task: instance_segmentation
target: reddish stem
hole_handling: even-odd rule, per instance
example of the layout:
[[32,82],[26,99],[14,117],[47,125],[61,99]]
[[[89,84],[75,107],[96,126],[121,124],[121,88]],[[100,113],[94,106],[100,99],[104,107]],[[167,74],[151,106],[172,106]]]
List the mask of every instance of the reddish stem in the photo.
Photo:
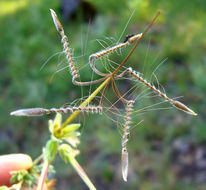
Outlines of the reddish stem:
[[43,189],[45,182],[48,170],[49,166],[49,164],[46,160],[43,165],[43,166],[39,180],[39,181],[38,185],[37,190],[43,190]]
[[148,31],[151,27],[159,15],[160,15],[161,11],[159,10],[155,16],[145,30],[142,35],[136,43],[128,55],[118,67],[112,74],[114,76],[121,68],[128,60],[133,53],[136,48],[140,43],[144,36]]

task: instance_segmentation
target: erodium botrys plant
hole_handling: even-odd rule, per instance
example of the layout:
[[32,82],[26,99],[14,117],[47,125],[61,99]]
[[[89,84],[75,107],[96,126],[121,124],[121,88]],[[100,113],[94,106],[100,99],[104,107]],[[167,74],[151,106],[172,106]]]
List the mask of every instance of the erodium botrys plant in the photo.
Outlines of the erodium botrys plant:
[[[116,80],[123,79],[123,77],[127,75],[128,77],[133,78],[138,81],[176,108],[187,113],[195,116],[197,114],[185,105],[177,100],[170,98],[156,87],[145,79],[143,78],[141,74],[130,67],[127,68],[123,67],[128,60],[147,32],[153,24],[161,12],[159,10],[156,15],[152,20],[143,33],[134,35],[130,35],[125,38],[124,42],[109,48],[90,55],[89,62],[92,69],[97,75],[101,76],[101,78],[93,81],[83,82],[78,81],[79,77],[78,71],[72,58],[70,48],[67,37],[64,32],[64,30],[56,14],[53,10],[50,10],[55,26],[61,37],[61,41],[63,45],[63,49],[67,59],[69,68],[72,76],[72,81],[74,85],[83,86],[96,84],[102,82],[96,90],[80,105],[76,107],[67,107],[46,109],[42,108],[35,108],[23,109],[12,112],[11,115],[20,116],[36,116],[53,113],[57,113],[55,119],[49,121],[49,129],[51,134],[51,138],[47,143],[43,151],[43,166],[38,184],[38,190],[42,189],[49,166],[58,152],[65,162],[70,162],[90,189],[95,189],[95,188],[76,160],[75,157],[79,152],[76,145],[77,145],[78,140],[77,136],[81,134],[77,130],[80,125],[78,124],[71,124],[78,114],[84,112],[88,112],[102,114],[104,111],[103,107],[105,94],[110,83],[114,92],[114,93],[126,106],[125,121],[122,139],[122,156],[121,160],[122,164],[122,174],[124,181],[127,181],[128,169],[128,159],[127,142],[130,131],[132,110],[136,100],[131,99],[129,100],[124,98],[119,92],[115,83]],[[95,66],[95,61],[105,56],[107,56],[111,53],[126,46],[132,45],[134,44],[133,48],[124,60],[110,73],[104,73],[98,70]],[[102,94],[98,106],[89,106],[89,104],[97,95],[102,90]],[[72,113],[62,124],[61,113]]]

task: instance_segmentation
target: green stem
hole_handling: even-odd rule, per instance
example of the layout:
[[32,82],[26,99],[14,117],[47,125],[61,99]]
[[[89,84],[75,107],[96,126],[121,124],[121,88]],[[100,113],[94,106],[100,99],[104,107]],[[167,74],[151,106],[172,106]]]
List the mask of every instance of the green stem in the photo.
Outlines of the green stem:
[[[80,106],[80,107],[84,107],[88,105],[95,97],[101,90],[111,79],[111,77],[109,77],[93,92]],[[62,123],[61,129],[63,128],[72,121],[73,121],[80,112],[81,111],[76,111],[72,113],[63,124]]]

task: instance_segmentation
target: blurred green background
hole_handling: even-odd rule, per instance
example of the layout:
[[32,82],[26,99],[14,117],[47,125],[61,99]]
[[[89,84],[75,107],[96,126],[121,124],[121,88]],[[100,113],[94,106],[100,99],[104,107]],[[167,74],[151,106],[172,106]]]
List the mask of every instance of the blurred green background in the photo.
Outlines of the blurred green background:
[[[158,84],[153,74],[154,70],[160,83],[166,91],[169,97],[185,96],[179,99],[199,114],[196,118],[174,109],[164,110],[158,110],[158,108],[168,108],[169,104],[158,105],[147,109],[133,114],[133,124],[143,121],[140,125],[132,128],[128,146],[130,164],[128,182],[124,183],[121,177],[121,124],[124,116],[117,118],[109,111],[103,116],[89,115],[78,117],[82,125],[80,143],[81,156],[76,157],[98,189],[181,190],[206,189],[206,128],[205,124],[206,116],[206,74],[206,4],[204,0],[183,1],[147,0],[101,0],[97,1],[91,0],[80,2],[71,15],[67,14],[66,4],[56,0],[0,0],[0,25],[0,93],[0,154],[19,152],[27,153],[36,159],[49,136],[47,122],[52,116],[25,118],[10,117],[9,113],[14,110],[26,107],[59,107],[89,94],[96,88],[74,86],[71,82],[71,77],[67,69],[60,70],[67,65],[64,55],[60,53],[62,49],[59,35],[55,28],[50,15],[49,8],[55,9],[65,28],[78,67],[83,69],[80,72],[82,81],[91,80],[92,73],[88,66],[88,56],[104,47],[115,45],[120,37],[121,43],[127,34],[142,32],[159,8],[164,11],[130,59],[127,64],[144,74],[145,77]],[[57,189],[86,189],[85,185],[73,169],[57,159],[55,163],[57,183]],[[159,98],[145,96],[149,91],[141,93],[143,88],[138,85],[132,93],[133,98],[142,95],[136,101],[135,110],[163,101]],[[112,55],[111,59],[119,63],[124,59],[131,47]],[[120,92],[125,92],[135,84],[128,80],[124,80],[118,83]],[[112,102],[116,101],[110,88],[106,96]],[[119,125],[111,121],[108,116],[119,120]],[[50,59],[44,67],[40,69],[49,57]],[[124,106],[120,104],[117,108],[124,110]],[[109,106],[109,101],[105,101],[105,106]],[[102,44],[98,43],[97,38]]]

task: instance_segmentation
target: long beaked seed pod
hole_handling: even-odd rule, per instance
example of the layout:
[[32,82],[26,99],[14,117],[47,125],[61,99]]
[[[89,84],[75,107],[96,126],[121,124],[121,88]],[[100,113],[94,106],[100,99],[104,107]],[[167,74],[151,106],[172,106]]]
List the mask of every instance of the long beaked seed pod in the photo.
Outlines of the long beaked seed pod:
[[63,48],[66,54],[66,57],[68,61],[71,73],[73,78],[72,79],[73,83],[79,76],[75,66],[74,62],[73,62],[70,50],[67,38],[64,32],[64,30],[55,12],[51,9],[50,9],[54,24],[55,24],[57,30],[60,34],[62,39]]
[[97,59],[105,55],[110,54],[110,53],[116,51],[114,50],[120,49],[134,42],[139,39],[142,35],[142,33],[138,34],[137,34],[130,37],[125,41],[124,42],[110,48],[103,50],[102,50],[91,55],[91,56],[96,58]]
[[11,112],[10,115],[19,116],[40,116],[46,114],[48,110],[43,108],[29,108],[27,109],[21,109]]
[[192,110],[182,103],[178,101],[174,100],[173,99],[170,103],[175,107],[178,109],[183,111],[191,115],[197,116],[199,114],[196,113]]
[[54,10],[50,9],[51,15],[53,19],[54,25],[55,23],[56,28],[59,33],[62,31],[63,31],[63,29],[62,25],[59,20]]
[[75,107],[57,108],[46,109],[42,108],[34,108],[22,109],[11,112],[10,115],[19,116],[39,116],[47,114],[56,113],[71,113],[76,111],[92,113],[97,113],[102,114],[103,110],[103,108],[99,106],[87,106],[85,107]]
[[128,171],[128,154],[127,147],[128,137],[130,133],[129,130],[131,122],[131,118],[132,108],[134,104],[134,101],[132,100],[130,100],[127,104],[126,110],[125,123],[123,134],[122,141],[122,155],[121,160],[122,168],[122,172],[123,180],[126,181],[127,181]]
[[127,68],[129,69],[127,70],[129,74],[130,74],[142,83],[151,89],[160,96],[166,100],[171,104],[178,109],[187,113],[188,114],[196,116],[198,114],[196,113],[192,110],[182,103],[178,101],[174,100],[170,98],[164,93],[163,93],[153,85],[148,82],[147,80],[143,79],[143,77],[141,77],[139,73],[138,73],[130,67],[131,68]]
[[61,41],[63,46],[63,49],[66,55],[66,59],[67,59],[71,75],[72,75],[72,80],[73,84],[82,86],[84,85],[88,85],[95,84],[99,82],[102,82],[105,78],[98,79],[93,81],[85,82],[81,82],[76,80],[79,78],[78,70],[77,70],[74,61],[73,63],[71,52],[69,47],[69,43],[66,35],[65,35],[63,27],[56,14],[52,9],[50,9],[54,24],[61,37]]
[[93,71],[95,71],[98,75],[103,76],[107,76],[108,74],[100,72],[99,69],[98,71],[94,65],[94,61],[98,59],[115,51],[129,45],[137,40],[141,38],[142,34],[141,32],[140,34],[138,34],[128,37],[127,40],[122,43],[119,44],[110,48],[108,48],[104,50],[102,50],[91,55],[90,55],[89,59],[90,65]]

